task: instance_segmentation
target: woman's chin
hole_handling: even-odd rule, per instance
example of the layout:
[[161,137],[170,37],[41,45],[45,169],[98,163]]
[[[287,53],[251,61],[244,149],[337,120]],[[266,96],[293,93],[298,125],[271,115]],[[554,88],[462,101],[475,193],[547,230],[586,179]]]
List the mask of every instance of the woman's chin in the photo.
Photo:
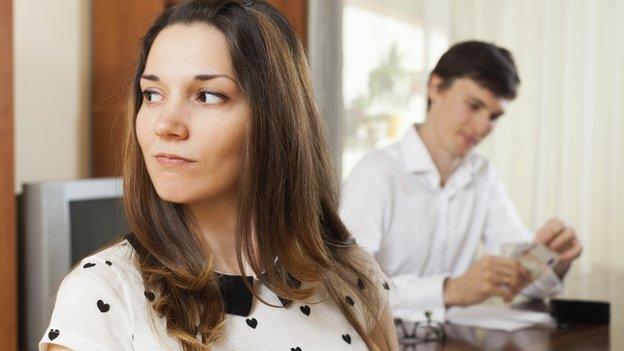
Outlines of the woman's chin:
[[156,187],[156,191],[159,197],[163,200],[174,203],[184,204],[188,203],[192,201],[192,194],[188,194],[185,189],[162,187]]

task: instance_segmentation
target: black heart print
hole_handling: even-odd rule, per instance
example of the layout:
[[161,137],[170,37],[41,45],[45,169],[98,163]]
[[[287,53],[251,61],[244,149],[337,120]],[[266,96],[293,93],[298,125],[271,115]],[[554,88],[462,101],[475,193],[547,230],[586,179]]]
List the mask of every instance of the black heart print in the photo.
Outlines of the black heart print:
[[155,298],[155,294],[153,292],[149,291],[144,291],[144,294],[147,299],[151,302],[153,302]]
[[83,268],[90,268],[96,265],[95,263],[89,263],[91,262],[87,263],[84,266],[83,264]]
[[363,281],[362,282],[361,278],[358,278],[357,282],[357,286],[360,290],[364,290],[365,287]]
[[250,318],[252,319],[246,319],[246,321],[247,325],[254,329],[256,328],[258,323],[256,319],[254,318]]
[[110,266],[112,266],[112,263],[110,261],[106,260],[105,263]]
[[97,306],[99,310],[103,313],[108,312],[110,309],[110,304],[107,304],[102,301],[103,300],[98,300],[97,302]]
[[390,290],[389,284],[386,282],[383,283],[383,288],[386,290]]
[[301,306],[300,307],[301,312],[308,316],[309,316],[311,311],[309,306],[305,305]]
[[354,301],[350,296],[346,296],[346,298],[345,298],[347,303],[352,306],[354,306],[355,302]]
[[48,336],[50,340],[53,340],[58,337],[60,333],[58,329],[50,329]]
[[299,347],[295,347],[297,348],[291,348],[291,351],[301,351],[303,350]]
[[349,334],[344,334],[343,336],[342,334],[342,339],[349,344],[351,344],[351,338]]

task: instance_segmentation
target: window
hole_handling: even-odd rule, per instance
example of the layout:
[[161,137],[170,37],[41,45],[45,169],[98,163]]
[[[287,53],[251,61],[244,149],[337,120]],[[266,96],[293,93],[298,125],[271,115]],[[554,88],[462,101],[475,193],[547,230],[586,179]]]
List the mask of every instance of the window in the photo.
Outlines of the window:
[[426,109],[426,82],[432,65],[447,48],[449,44],[449,36],[445,30],[429,30],[420,16],[421,8],[418,3],[411,0],[394,1],[384,0],[345,0],[343,6],[342,31],[343,68],[342,79],[344,107],[342,145],[342,178],[347,177],[356,163],[368,152],[372,149],[386,146],[399,140],[412,123],[424,121]]

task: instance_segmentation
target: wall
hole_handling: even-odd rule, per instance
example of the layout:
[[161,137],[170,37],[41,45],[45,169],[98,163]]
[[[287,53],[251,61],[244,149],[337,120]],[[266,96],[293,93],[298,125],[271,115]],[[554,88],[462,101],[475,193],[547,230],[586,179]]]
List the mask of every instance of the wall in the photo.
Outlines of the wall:
[[75,179],[89,176],[89,157],[90,153],[88,108],[90,96],[89,40],[90,24],[90,1],[78,0],[49,1],[43,0],[21,0],[14,3],[14,38],[15,86],[15,157],[16,167],[15,190],[19,193],[23,182],[46,180]]

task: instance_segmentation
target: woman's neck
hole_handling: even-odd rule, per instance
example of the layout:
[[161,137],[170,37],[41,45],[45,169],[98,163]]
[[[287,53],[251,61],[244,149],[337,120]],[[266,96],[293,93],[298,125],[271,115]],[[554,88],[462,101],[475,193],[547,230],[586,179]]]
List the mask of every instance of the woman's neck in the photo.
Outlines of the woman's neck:
[[237,252],[236,241],[236,223],[238,207],[236,194],[232,194],[224,198],[208,200],[187,205],[187,208],[195,220],[211,251],[213,259],[213,270],[224,274],[237,275],[241,274],[236,257]]

